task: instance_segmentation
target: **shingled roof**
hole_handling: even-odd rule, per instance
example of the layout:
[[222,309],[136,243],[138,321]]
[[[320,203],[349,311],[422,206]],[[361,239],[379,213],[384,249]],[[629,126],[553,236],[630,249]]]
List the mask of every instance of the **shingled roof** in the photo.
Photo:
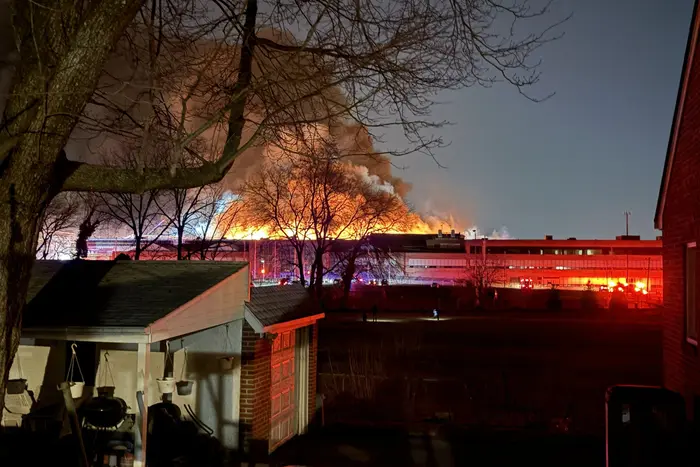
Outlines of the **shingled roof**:
[[261,324],[265,327],[320,314],[318,306],[304,287],[298,284],[291,285],[251,288],[250,301],[246,303],[246,307]]
[[144,328],[198,296],[246,266],[245,262],[167,261],[87,261],[80,260],[71,262],[48,261],[36,261],[32,271],[23,323],[24,328],[73,327],[135,327]]

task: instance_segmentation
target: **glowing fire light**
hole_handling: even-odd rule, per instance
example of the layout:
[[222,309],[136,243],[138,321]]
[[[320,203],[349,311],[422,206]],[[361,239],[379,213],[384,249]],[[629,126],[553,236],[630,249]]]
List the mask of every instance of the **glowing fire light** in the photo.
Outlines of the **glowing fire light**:
[[[453,222],[447,222],[443,219],[432,219],[428,222],[419,215],[411,211],[400,196],[394,192],[394,186],[389,182],[369,173],[367,167],[357,166],[350,162],[340,164],[350,177],[357,177],[357,183],[367,184],[379,192],[389,194],[396,197],[403,209],[400,215],[401,222],[393,221],[385,226],[379,225],[372,229],[375,233],[398,234],[433,234],[439,229],[457,229]],[[272,165],[300,157],[297,155],[317,150],[323,151],[323,145],[333,138],[330,134],[328,127],[322,124],[308,124],[303,127],[300,135],[298,127],[289,132],[284,132],[278,141],[265,147],[265,160]],[[296,231],[292,229],[277,230],[264,226],[252,227],[248,224],[244,226],[235,226],[227,230],[225,237],[231,239],[246,239],[250,240],[271,239],[281,239],[295,237],[304,240],[315,240],[310,231]],[[335,206],[345,206],[340,212],[340,217],[347,213],[348,220],[352,218],[356,208],[364,205],[367,201],[361,194],[348,194],[339,193],[333,197]],[[359,238],[358,233],[353,228],[341,227],[337,233],[329,232],[330,236],[345,239]],[[291,193],[304,193],[306,188],[297,185],[307,179],[302,175],[299,180],[293,179],[288,181]],[[244,213],[241,217],[247,219],[255,219],[254,213]],[[300,222],[306,225],[311,222]]]

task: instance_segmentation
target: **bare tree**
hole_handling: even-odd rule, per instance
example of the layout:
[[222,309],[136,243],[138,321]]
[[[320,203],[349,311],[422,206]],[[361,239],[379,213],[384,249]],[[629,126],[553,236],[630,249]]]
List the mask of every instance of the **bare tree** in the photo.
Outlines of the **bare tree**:
[[504,263],[500,260],[489,257],[488,255],[478,254],[469,257],[466,269],[466,279],[472,283],[476,289],[479,297],[484,291],[490,288],[497,282],[503,280],[504,275]]
[[244,203],[241,198],[226,191],[219,185],[206,186],[200,196],[200,205],[189,226],[187,231],[190,236],[194,238],[191,249],[188,254],[196,254],[200,260],[215,260],[220,252],[221,247],[225,243],[227,235],[241,223],[241,214],[244,208]]
[[294,171],[290,160],[278,161],[271,162],[255,176],[247,181],[243,190],[248,209],[248,222],[253,225],[270,229],[276,235],[287,239],[294,249],[296,257],[296,267],[298,271],[300,283],[306,286],[306,279],[304,263],[306,248],[311,235],[311,216],[310,212],[312,195],[310,186],[304,183],[299,183],[298,171]]
[[[169,191],[174,194],[173,199],[168,199],[162,190],[151,190],[141,193],[101,193],[97,195],[101,199],[100,214],[109,219],[116,230],[127,229],[133,238],[134,244],[134,260],[139,260],[142,252],[146,250],[157,241],[172,225],[174,219],[181,225],[189,221],[191,206],[187,201],[187,190],[174,188]],[[109,156],[108,163],[123,167],[131,167],[138,171],[138,166],[149,162],[137,158],[134,150],[129,152],[113,153]],[[167,201],[173,201],[166,209],[161,208]],[[201,187],[194,190],[201,191]],[[168,216],[167,210],[171,211]]]
[[94,234],[99,227],[109,223],[111,219],[105,213],[102,196],[91,193],[80,194],[80,209],[78,213],[78,218],[79,222],[77,235],[75,243],[75,258],[78,259],[87,257],[89,253],[88,242],[89,238]]
[[[313,256],[310,278],[310,284],[320,296],[324,276],[327,271],[336,269],[342,263],[345,295],[349,292],[357,261],[371,234],[402,230],[408,211],[401,199],[384,187],[365,179],[355,171],[353,166],[345,162],[335,143],[331,140],[309,133],[298,141],[294,152],[288,151],[271,160],[267,167],[246,184],[245,191],[254,220],[268,229],[272,235],[284,236],[294,247],[297,257],[297,266],[302,283],[304,283],[304,256],[306,248],[310,246]],[[336,264],[324,264],[324,258],[341,239],[355,239],[347,249],[335,249]]]
[[343,302],[346,303],[349,296],[352,282],[358,271],[358,262],[360,262],[366,271],[374,270],[382,279],[384,274],[394,263],[393,258],[381,249],[375,248],[371,243],[371,236],[375,234],[402,231],[408,218],[408,209],[401,199],[395,195],[373,184],[358,179],[354,188],[359,199],[357,213],[347,220],[348,224],[344,233],[345,237],[353,239],[348,248],[336,252],[337,265],[333,265],[328,268],[340,270],[343,284]]
[[142,252],[146,250],[158,240],[171,227],[171,222],[159,209],[156,201],[160,193],[154,190],[141,194],[132,194],[122,193],[102,195],[104,205],[102,213],[111,219],[118,230],[121,225],[129,230],[134,242],[134,260],[139,260]]
[[155,197],[154,200],[163,219],[167,219],[169,225],[175,233],[176,239],[176,256],[178,260],[185,259],[183,249],[183,240],[186,232],[194,227],[191,225],[197,220],[199,211],[204,208],[203,193],[206,187],[200,187],[191,189],[171,189],[163,190],[160,196]]
[[[431,97],[441,90],[505,80],[522,92],[538,80],[538,62],[530,60],[534,50],[553,38],[551,26],[519,37],[517,23],[546,14],[548,5],[532,10],[524,0],[480,0],[468,2],[401,0],[389,3],[377,1],[315,0],[296,5],[272,0],[261,6],[257,0],[242,2],[230,0],[97,0],[86,2],[55,0],[9,0],[1,5],[0,17],[10,17],[13,44],[6,60],[11,66],[0,122],[0,220],[0,363],[2,392],[19,341],[21,320],[41,221],[46,207],[59,191],[141,194],[168,188],[191,188],[221,181],[241,153],[262,140],[274,140],[289,125],[321,123],[332,127],[349,119],[372,129],[392,125],[402,126],[411,150],[429,150],[441,142],[425,132],[442,123],[430,120]],[[170,138],[171,157],[165,166],[120,167],[97,164],[67,144],[79,124],[98,128],[103,139],[107,133],[140,140],[138,155],[146,157],[157,140]],[[195,167],[183,167],[177,161],[209,132],[218,130],[223,135],[211,158],[205,158]],[[128,76],[111,76],[105,66],[114,54],[120,55]],[[285,31],[293,28],[304,37],[297,40]],[[264,27],[274,32],[266,36],[258,32]]]
[[47,207],[40,227],[36,254],[37,258],[45,260],[48,259],[57,259],[61,256],[66,253],[66,238],[73,235],[70,231],[76,227],[77,216],[80,208],[80,197],[73,193],[61,193],[52,200]]

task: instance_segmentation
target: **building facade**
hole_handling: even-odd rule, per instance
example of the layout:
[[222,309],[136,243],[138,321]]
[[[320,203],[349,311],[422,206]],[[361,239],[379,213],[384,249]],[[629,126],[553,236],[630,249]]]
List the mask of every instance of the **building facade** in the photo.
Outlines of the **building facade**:
[[663,331],[663,373],[665,386],[684,395],[689,416],[693,417],[700,413],[700,405],[695,401],[700,394],[700,358],[698,346],[699,327],[697,318],[698,276],[697,246],[700,239],[700,140],[697,136],[700,132],[700,54],[698,47],[700,20],[696,1],[686,52],[659,195],[655,219],[655,227],[663,231],[664,310]]
[[[373,235],[358,260],[357,277],[361,281],[386,280],[390,283],[458,285],[470,279],[475,269],[484,268],[489,270],[495,287],[519,287],[520,279],[530,279],[534,287],[584,288],[590,285],[596,287],[618,282],[643,285],[651,297],[661,297],[663,289],[662,271],[661,240],[642,240],[634,236],[623,236],[609,240],[555,239],[550,236],[540,239],[465,239],[462,234],[450,233],[431,235]],[[251,263],[251,280],[257,284],[275,283],[282,278],[295,278],[294,253],[289,244],[283,240],[226,240],[218,247],[217,254],[211,259],[245,261]],[[90,257],[96,259],[114,258],[121,253],[131,254],[130,244],[123,240],[92,240],[89,244]],[[141,255],[143,259],[173,259],[175,249],[171,243],[163,240]],[[337,263],[343,252],[353,246],[353,242],[345,240],[338,243],[325,259],[327,268]],[[331,271],[327,277],[329,283],[341,277],[339,271]],[[304,269],[309,272],[312,259],[310,255]],[[191,259],[199,259],[195,253]],[[193,250],[191,245],[184,250]]]

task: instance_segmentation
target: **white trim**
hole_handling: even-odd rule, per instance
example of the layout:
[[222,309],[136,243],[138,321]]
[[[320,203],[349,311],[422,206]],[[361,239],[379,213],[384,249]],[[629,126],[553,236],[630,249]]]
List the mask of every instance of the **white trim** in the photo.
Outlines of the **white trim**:
[[246,304],[244,314],[244,318],[253,329],[256,333],[261,334],[265,332],[265,328],[256,316],[250,311]]
[[698,35],[698,31],[700,27],[700,15],[696,14],[689,45],[690,49],[688,53],[685,72],[682,78],[682,84],[680,92],[680,97],[678,101],[678,108],[672,125],[673,131],[668,151],[668,159],[662,183],[661,199],[658,208],[657,224],[655,227],[660,230],[663,230],[663,215],[670,178],[681,124],[686,96],[692,70]]
[[75,341],[109,343],[130,343],[137,344],[150,342],[150,337],[143,328],[112,328],[68,327],[66,328],[35,328],[23,329],[22,333],[22,337],[28,338],[63,341]]
[[686,244],[686,247],[689,248],[695,248],[697,247],[696,242],[690,242]]
[[697,347],[698,345],[697,339],[696,341],[695,339],[688,337],[686,337],[686,342],[692,345]]
[[141,391],[143,396],[143,413],[136,417],[137,421],[137,433],[135,441],[135,464],[139,461],[141,466],[146,466],[148,418],[148,407],[149,403],[148,394],[148,385],[150,378],[150,345],[146,344],[139,344],[137,354],[137,391]]
[[296,379],[296,434],[305,434],[308,428],[309,418],[308,408],[309,402],[309,328],[305,327],[297,330],[297,343],[295,351]]
[[312,325],[317,321],[325,317],[325,313],[321,313],[315,315],[275,324],[268,326],[264,326],[264,331],[270,333],[278,333],[291,330],[296,329],[307,326]]
[[[243,282],[242,267],[202,293],[149,325],[147,331],[151,336],[151,342],[160,342],[225,324],[239,319],[244,306],[243,290],[247,293],[248,286]],[[225,298],[227,305],[222,310],[219,301],[220,297],[219,293],[224,291],[230,286],[229,292],[234,296]],[[214,312],[206,307],[207,300],[212,300],[217,306]]]

